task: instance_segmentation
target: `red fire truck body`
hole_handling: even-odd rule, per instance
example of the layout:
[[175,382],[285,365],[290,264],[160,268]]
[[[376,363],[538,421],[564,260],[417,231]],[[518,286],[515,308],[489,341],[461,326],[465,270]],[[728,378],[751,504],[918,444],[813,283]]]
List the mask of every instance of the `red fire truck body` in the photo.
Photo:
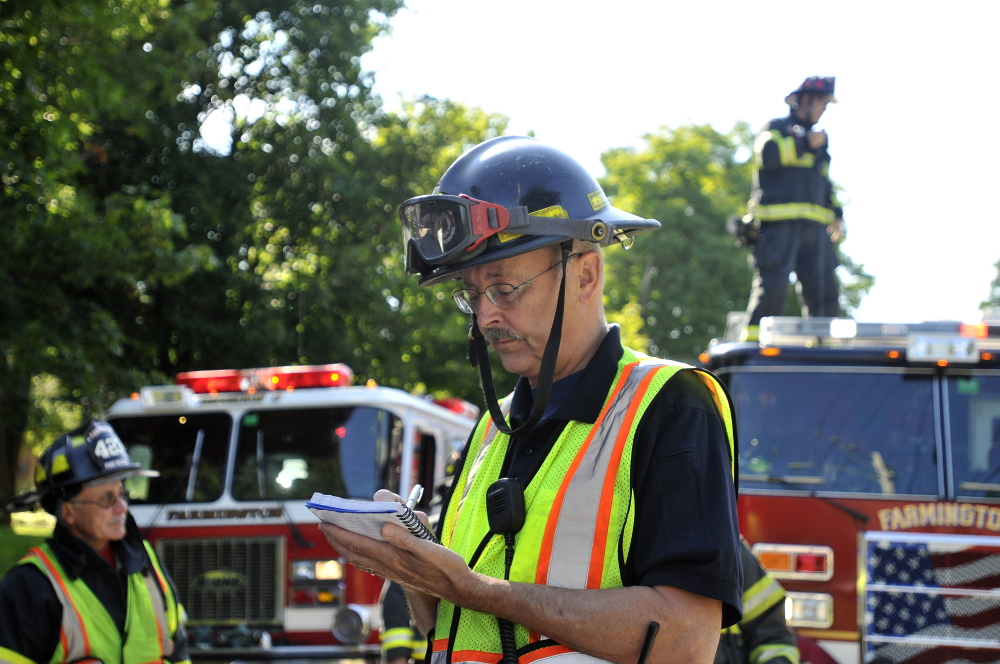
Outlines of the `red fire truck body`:
[[761,562],[788,591],[786,616],[803,641],[813,640],[841,663],[1000,662],[1000,326],[927,323],[909,325],[860,323],[846,319],[771,318],[762,320],[759,342],[739,342],[739,326],[730,326],[725,340],[713,344],[701,360],[724,381],[734,400],[739,438],[739,511],[741,530]]
[[373,386],[351,386],[352,372],[344,364],[247,370],[194,372],[178,375],[176,385],[148,387],[112,406],[106,416],[128,448],[132,459],[161,472],[158,478],[128,478],[132,513],[170,572],[185,610],[193,659],[233,661],[379,659],[380,597],[383,580],[344,563],[318,530],[318,519],[303,505],[316,492],[368,500],[379,487],[406,495],[417,482],[427,489],[419,506],[426,510],[435,497],[435,485],[444,478],[446,465],[475,425],[476,408],[456,400],[436,402],[395,389]]

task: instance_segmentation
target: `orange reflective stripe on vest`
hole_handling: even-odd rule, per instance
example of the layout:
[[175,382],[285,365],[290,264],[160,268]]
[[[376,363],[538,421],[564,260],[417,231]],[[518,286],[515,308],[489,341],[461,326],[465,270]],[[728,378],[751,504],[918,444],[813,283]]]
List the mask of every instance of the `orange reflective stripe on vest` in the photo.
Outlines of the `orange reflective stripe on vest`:
[[43,550],[37,547],[32,547],[26,555],[25,559],[33,558],[41,563],[40,567],[45,571],[63,608],[62,622],[60,630],[60,643],[68,661],[75,661],[85,658],[90,652],[90,645],[88,635],[79,612],[74,603],[58,568]]

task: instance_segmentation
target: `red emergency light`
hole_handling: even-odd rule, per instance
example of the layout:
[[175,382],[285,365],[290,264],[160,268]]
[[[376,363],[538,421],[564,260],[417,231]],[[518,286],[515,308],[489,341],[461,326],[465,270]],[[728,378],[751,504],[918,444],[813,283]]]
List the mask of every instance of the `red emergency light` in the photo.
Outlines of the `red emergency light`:
[[175,380],[177,385],[185,385],[197,394],[214,394],[220,392],[238,392],[246,390],[242,385],[243,379],[240,370],[209,370],[207,371],[197,371],[178,373]]
[[432,402],[460,415],[463,415],[472,419],[478,418],[480,412],[479,408],[469,402],[457,397],[444,397],[446,398],[436,399]]
[[292,390],[302,388],[338,387],[350,385],[353,378],[353,372],[346,364],[337,364],[297,366],[235,370],[214,370],[185,372],[177,374],[175,381],[177,385],[186,385],[197,394],[214,394],[222,392],[253,392],[257,390]]
[[260,389],[271,390],[288,390],[304,388],[338,387],[350,385],[354,373],[346,364],[338,364],[295,366],[255,370],[253,384]]
[[968,324],[964,323],[960,325],[959,331],[962,337],[970,338],[985,339],[989,337],[989,326],[983,323],[975,324]]

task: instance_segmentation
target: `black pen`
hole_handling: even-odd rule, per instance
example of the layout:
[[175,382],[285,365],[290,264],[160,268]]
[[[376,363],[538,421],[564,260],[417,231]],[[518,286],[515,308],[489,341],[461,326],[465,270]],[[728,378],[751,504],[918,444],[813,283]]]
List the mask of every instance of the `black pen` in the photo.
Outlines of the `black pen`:
[[659,622],[651,621],[648,626],[646,636],[642,646],[640,656],[638,660],[638,664],[646,664],[652,649],[653,643],[658,632],[659,626]]

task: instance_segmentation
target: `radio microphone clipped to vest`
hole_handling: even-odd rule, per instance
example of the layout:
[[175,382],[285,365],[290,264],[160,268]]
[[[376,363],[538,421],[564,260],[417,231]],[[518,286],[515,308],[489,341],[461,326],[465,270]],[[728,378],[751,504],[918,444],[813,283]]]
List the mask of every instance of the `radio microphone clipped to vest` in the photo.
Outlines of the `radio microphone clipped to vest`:
[[[495,481],[486,491],[486,507],[490,533],[503,536],[506,543],[504,579],[508,581],[514,553],[514,538],[524,525],[526,514],[523,489],[518,479],[502,478]],[[503,654],[500,664],[517,664],[516,643],[513,624],[508,620],[497,617]]]

